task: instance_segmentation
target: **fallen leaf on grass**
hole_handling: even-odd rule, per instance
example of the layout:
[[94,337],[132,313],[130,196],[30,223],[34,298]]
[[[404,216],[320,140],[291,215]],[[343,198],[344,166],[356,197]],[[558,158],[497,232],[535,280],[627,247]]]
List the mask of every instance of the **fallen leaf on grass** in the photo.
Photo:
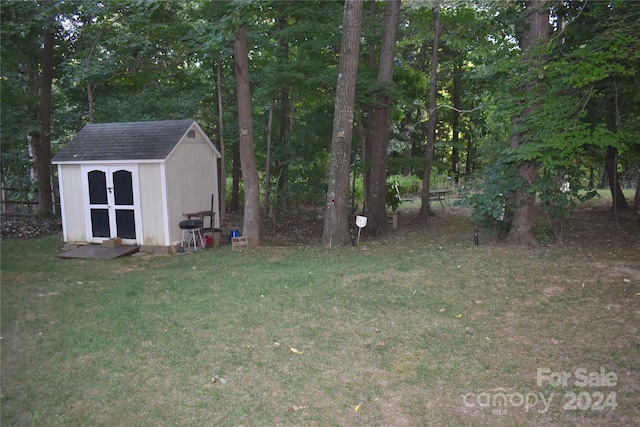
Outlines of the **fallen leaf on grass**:
[[460,318],[464,315],[460,314],[456,314],[455,316],[456,318]]
[[224,378],[217,375],[216,375],[212,378],[212,382],[215,383],[219,382],[223,384],[226,384],[227,382],[228,381]]
[[445,311],[445,309],[444,308],[440,308],[439,310],[441,313]]
[[38,293],[37,296],[41,298],[45,297],[49,297],[57,295],[59,295],[59,293],[57,292],[50,292],[46,294]]
[[354,408],[354,412],[357,413],[358,413],[359,410],[361,405],[359,404]]
[[291,406],[287,409],[291,412],[302,410],[307,408],[307,406],[301,406],[293,405]]
[[299,354],[300,355],[304,353],[304,351],[301,351],[295,348],[291,347],[289,347],[290,351],[295,354]]

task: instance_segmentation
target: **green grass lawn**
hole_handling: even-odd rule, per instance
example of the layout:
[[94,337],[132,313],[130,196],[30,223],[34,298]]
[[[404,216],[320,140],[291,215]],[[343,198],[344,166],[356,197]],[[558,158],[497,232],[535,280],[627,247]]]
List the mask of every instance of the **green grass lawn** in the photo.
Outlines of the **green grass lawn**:
[[[103,260],[58,259],[59,237],[2,241],[1,335],[2,355],[2,426],[260,426],[283,425],[399,426],[524,425],[561,426],[640,425],[640,231],[631,220],[617,226],[595,222],[596,231],[580,216],[568,225],[564,244],[534,250],[501,245],[482,229],[478,248],[473,245],[473,224],[464,217],[452,215],[431,220],[428,224],[410,224],[380,240],[365,239],[357,246],[329,250],[312,246],[270,246],[234,253],[228,245],[196,253]],[[566,384],[550,383],[544,375],[569,374]]]

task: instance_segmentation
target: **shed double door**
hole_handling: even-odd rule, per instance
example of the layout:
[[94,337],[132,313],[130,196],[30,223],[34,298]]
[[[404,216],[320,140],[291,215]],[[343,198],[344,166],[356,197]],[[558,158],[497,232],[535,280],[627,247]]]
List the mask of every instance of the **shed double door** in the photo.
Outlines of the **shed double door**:
[[88,218],[87,229],[92,243],[100,243],[105,240],[118,237],[122,239],[123,243],[129,245],[138,243],[139,203],[137,172],[137,166],[95,166],[84,168],[86,196],[88,203]]

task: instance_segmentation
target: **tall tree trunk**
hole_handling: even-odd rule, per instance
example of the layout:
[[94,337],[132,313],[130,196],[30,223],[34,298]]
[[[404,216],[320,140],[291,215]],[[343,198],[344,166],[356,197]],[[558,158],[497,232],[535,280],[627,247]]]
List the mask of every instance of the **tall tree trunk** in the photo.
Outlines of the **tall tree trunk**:
[[246,34],[246,25],[242,24],[238,30],[234,44],[234,58],[237,93],[239,136],[240,158],[244,188],[244,207],[243,236],[247,238],[249,247],[255,247],[259,246],[260,207],[259,202],[259,179],[255,160],[251,98],[249,80],[249,73],[248,54]]
[[461,102],[461,76],[462,70],[461,63],[456,62],[454,66],[453,85],[453,106],[454,108],[452,112],[452,145],[451,166],[451,170],[453,177],[454,185],[457,189],[459,182],[459,130]]
[[[371,147],[370,197],[366,207],[367,225],[368,231],[377,236],[383,234],[387,226],[386,199],[386,182],[387,172],[390,112],[391,99],[388,91],[384,91],[380,97],[374,110],[374,129]],[[400,10],[400,0],[387,0],[385,11],[383,37],[381,48],[377,81],[379,85],[389,87],[393,81],[395,49]]]
[[605,173],[607,181],[612,197],[612,206],[611,208],[615,214],[620,211],[630,209],[620,185],[617,170],[618,157],[617,148],[610,146],[606,148],[605,169]]
[[239,187],[241,175],[240,147],[239,142],[235,142],[232,147],[232,183],[231,194],[230,207],[229,207],[232,212],[236,212],[240,209],[239,192]]
[[[279,96],[279,118],[278,122],[279,132],[279,137],[278,142],[281,148],[280,154],[275,160],[279,170],[278,177],[274,188],[272,220],[273,230],[277,230],[278,215],[280,210],[285,211],[286,196],[278,199],[278,193],[285,191],[285,184],[287,181],[289,160],[286,157],[290,150],[286,149],[289,139],[289,134],[293,127],[295,103],[291,101],[291,93],[290,88],[286,86],[281,86]],[[287,20],[283,15],[282,10],[283,2],[277,2],[277,14],[276,24],[279,35],[277,41],[278,45],[277,58],[284,63],[289,60],[289,43],[287,39],[281,35],[288,26]]]
[[437,86],[437,78],[438,58],[439,42],[441,30],[439,12],[438,6],[433,10],[434,16],[434,38],[431,59],[431,66],[429,88],[429,120],[427,138],[426,157],[426,161],[423,178],[423,183],[422,198],[420,212],[420,216],[425,217],[434,215],[430,205],[430,181],[433,162],[433,156],[436,132],[437,116],[436,104]]
[[468,178],[474,171],[473,162],[473,144],[472,139],[468,136],[467,135],[466,156],[465,170],[465,174]]
[[87,90],[88,112],[88,119],[89,123],[93,123],[94,121],[94,89],[95,89],[91,82],[87,80],[86,84]]
[[341,45],[336,93],[332,141],[331,158],[322,243],[326,246],[331,247],[346,244],[350,241],[348,212],[349,206],[349,175],[351,146],[353,130],[354,107],[362,20],[363,0],[345,0]]
[[[371,189],[371,162],[373,138],[375,130],[375,119],[374,106],[371,102],[364,106],[366,112],[366,120],[364,124],[364,131],[362,134],[362,162],[363,184],[363,211],[365,215],[368,210]],[[368,45],[367,58],[367,66],[371,71],[376,66],[376,42],[378,29],[376,23],[377,8],[375,0],[369,0],[369,19],[372,24],[371,35],[371,40]]]
[[271,175],[271,160],[272,144],[273,122],[275,100],[272,98],[269,105],[268,122],[267,130],[266,147],[265,172],[264,201],[264,215],[265,221],[269,218],[270,206]]
[[636,186],[634,201],[634,204],[635,210],[638,216],[639,221],[640,219],[640,176],[639,174],[638,179]]
[[[413,110],[408,107],[405,111],[404,127],[408,129],[412,128],[413,118]],[[402,155],[404,158],[409,159],[412,157],[412,144],[406,144],[406,148],[403,150]],[[410,162],[407,162],[405,166],[403,166],[402,171],[402,176],[409,176],[413,170]],[[405,140],[411,141],[412,137],[411,136],[412,130],[407,130]]]
[[49,216],[53,214],[53,210],[51,180],[51,115],[52,87],[54,68],[54,48],[55,36],[53,31],[45,28],[44,36],[41,77],[40,82],[39,123],[40,125],[39,136],[34,142],[34,160],[36,173],[38,196],[38,203],[37,214],[43,216]]
[[[629,206],[623,193],[620,185],[617,168],[618,164],[618,151],[616,147],[610,146],[606,148],[605,168],[605,172],[612,198],[612,209],[616,222],[618,211],[627,210]],[[620,133],[622,130],[622,117],[618,100],[618,88],[614,78],[613,85],[613,89],[615,96],[610,99],[608,103],[607,120],[607,129],[615,133]]]
[[226,177],[225,154],[224,123],[223,98],[222,85],[222,55],[220,52],[216,64],[216,82],[218,114],[218,133],[219,147],[221,155],[219,173],[219,199],[220,220],[226,220]]
[[[515,207],[507,240],[517,244],[522,244],[532,246],[539,246],[531,232],[535,222],[535,193],[528,190],[534,185],[537,178],[537,168],[532,164],[524,164],[518,170],[518,174],[525,182],[524,188],[511,196]],[[549,36],[549,7],[546,0],[532,0],[527,3],[526,15],[529,26],[525,32],[521,45],[522,51],[521,64],[529,70],[537,70],[543,68],[543,58],[539,57],[535,50],[536,46],[547,41]],[[525,143],[525,135],[517,130],[511,137],[511,149],[516,149]],[[533,115],[539,107],[535,105],[526,109],[522,113],[524,117],[519,117],[514,120],[514,129],[526,117]],[[524,90],[534,97],[542,84],[532,79]]]

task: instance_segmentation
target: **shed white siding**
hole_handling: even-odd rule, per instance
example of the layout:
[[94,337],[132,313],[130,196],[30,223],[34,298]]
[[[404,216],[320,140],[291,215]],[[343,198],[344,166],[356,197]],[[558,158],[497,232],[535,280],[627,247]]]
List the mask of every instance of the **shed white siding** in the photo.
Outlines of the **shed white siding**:
[[87,238],[84,224],[86,223],[85,208],[85,203],[82,185],[83,181],[81,165],[59,165],[58,169],[60,188],[61,211],[63,223],[63,233],[64,241],[71,243],[86,242]]
[[167,246],[171,243],[165,233],[164,223],[165,207],[165,201],[164,196],[165,190],[162,186],[162,169],[165,165],[161,163],[141,163],[138,167],[140,189],[143,242],[144,245],[157,246]]
[[[178,226],[179,222],[185,219],[184,213],[192,212],[207,211],[211,209],[211,197],[214,196],[214,211],[218,212],[217,199],[218,195],[217,184],[217,159],[214,152],[203,138],[189,139],[184,137],[169,157],[166,164],[167,188],[170,227],[173,241],[180,240],[181,232]],[[217,214],[214,226],[219,228],[219,219]]]

